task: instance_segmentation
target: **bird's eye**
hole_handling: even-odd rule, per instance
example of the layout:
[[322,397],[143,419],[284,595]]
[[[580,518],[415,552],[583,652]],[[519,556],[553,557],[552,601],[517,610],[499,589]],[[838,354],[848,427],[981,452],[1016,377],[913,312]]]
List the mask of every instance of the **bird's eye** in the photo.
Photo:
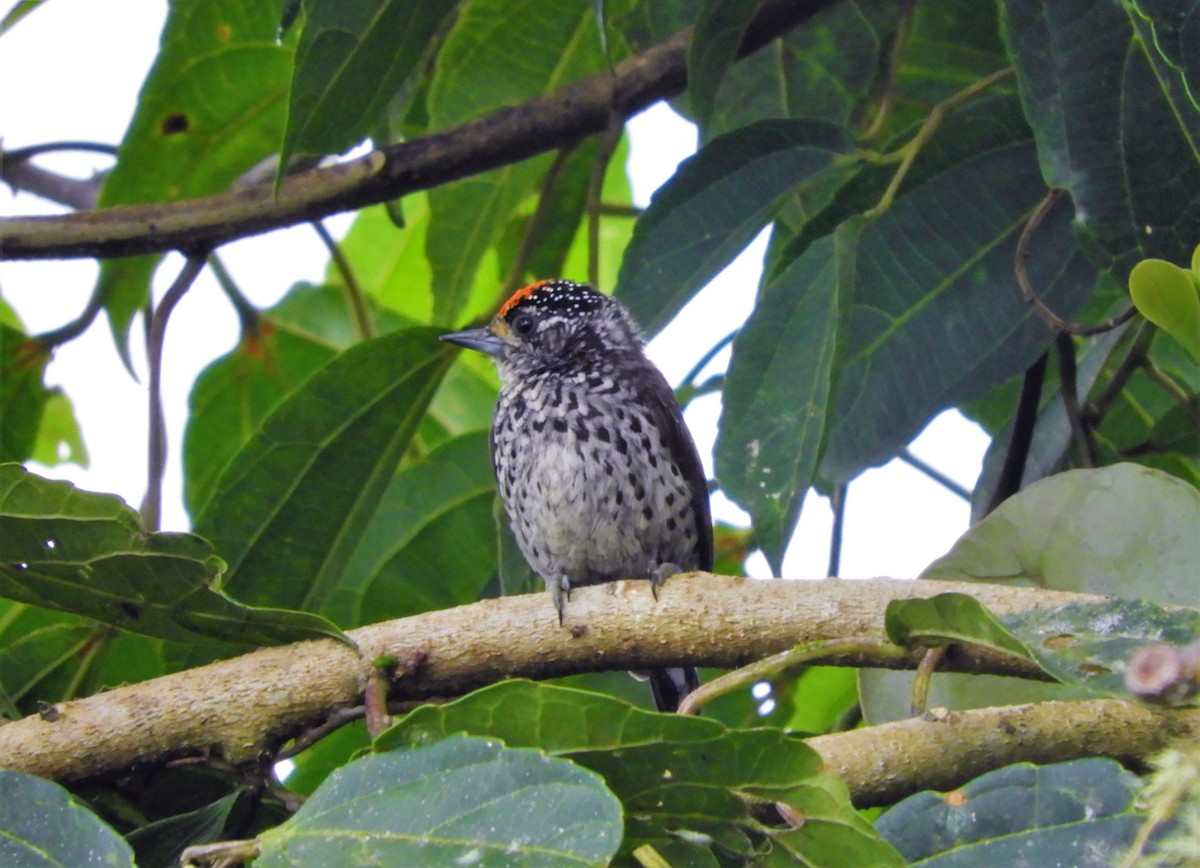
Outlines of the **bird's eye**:
[[534,317],[528,314],[521,314],[514,319],[511,325],[514,332],[522,337],[527,337],[534,332],[536,323]]

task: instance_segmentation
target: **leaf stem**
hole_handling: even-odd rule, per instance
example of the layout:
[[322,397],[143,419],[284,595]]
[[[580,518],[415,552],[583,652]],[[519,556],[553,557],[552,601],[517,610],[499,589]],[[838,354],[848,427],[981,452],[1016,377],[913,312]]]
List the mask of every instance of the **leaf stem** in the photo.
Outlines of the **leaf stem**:
[[352,266],[341,247],[320,220],[315,220],[310,223],[328,251],[342,281],[343,292],[360,339],[367,340],[373,337],[374,331],[362,288],[355,274]]

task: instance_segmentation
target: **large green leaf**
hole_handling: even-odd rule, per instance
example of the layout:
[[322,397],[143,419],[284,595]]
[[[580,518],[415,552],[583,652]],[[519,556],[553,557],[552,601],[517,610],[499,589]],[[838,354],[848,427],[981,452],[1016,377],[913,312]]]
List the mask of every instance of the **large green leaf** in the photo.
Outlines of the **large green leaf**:
[[57,784],[39,777],[0,768],[0,803],[5,807],[0,813],[0,864],[16,866],[102,866],[113,868],[124,865],[134,868],[133,850],[117,833]]
[[959,866],[1037,864],[1105,867],[1115,864],[1126,851],[1142,823],[1134,800],[1141,786],[1139,778],[1110,759],[1083,759],[1049,766],[1011,765],[986,774],[956,790],[953,799],[942,793],[922,792],[901,802],[877,820],[876,829],[900,850],[908,864],[944,868]]
[[[277,151],[284,130],[286,97],[292,62],[292,43],[277,41],[278,4],[246,0],[177,0],[171,3],[159,53],[141,91],[136,112],[120,147],[117,163],[106,179],[97,205],[102,208],[124,204],[177,201],[224,190],[254,165]],[[147,303],[149,282],[159,257],[138,257],[104,261],[98,285],[119,348],[128,363],[126,343],[131,317]]]
[[781,571],[782,556],[824,452],[841,348],[845,346],[845,330],[855,288],[859,221],[848,221],[833,234],[820,239],[780,274],[769,281],[752,315],[736,338],[725,386],[716,455],[716,473],[724,491],[751,513],[758,543],[777,574]]
[[283,141],[281,160],[295,152],[315,154],[340,153],[362,141],[383,116],[387,104],[430,51],[430,45],[457,5],[457,0],[412,3],[401,0],[359,0],[350,4],[337,0],[308,0],[303,30],[297,48],[289,100],[287,127]]
[[1200,588],[1196,581],[1200,552],[1200,490],[1162,472],[1128,463],[1090,470],[1073,470],[1039,481],[1005,502],[961,537],[952,550],[925,569],[922,578],[1016,582],[1047,588],[1145,599],[1200,607]]
[[65,482],[42,479],[16,464],[0,464],[0,594],[13,600],[80,615],[140,634],[179,641],[278,644],[321,636],[342,635],[327,620],[304,613],[246,607],[228,597],[218,588],[223,565],[207,541],[191,534],[142,532],[137,514],[118,497],[81,491]]
[[703,5],[694,27],[688,55],[688,96],[696,122],[702,129],[707,127],[715,107],[715,100],[723,79],[734,62],[744,34],[758,7],[757,0],[708,0]]
[[393,478],[346,569],[346,576],[329,608],[329,616],[339,623],[351,624],[382,620],[475,602],[496,565],[496,544],[491,518],[495,489],[486,430],[449,440],[419,461],[409,464]]
[[197,531],[209,537],[230,566],[226,584],[253,601],[316,610],[328,604],[363,533],[454,353],[438,347],[433,330],[411,328],[358,344],[336,357],[275,407],[260,428],[222,472],[213,494],[196,521]]
[[259,835],[261,854],[254,864],[269,868],[275,866],[344,864],[348,859],[361,863],[417,866],[458,864],[554,866],[608,864],[621,841],[621,806],[596,775],[565,760],[549,757],[537,750],[508,748],[496,741],[457,734],[428,745],[366,756],[334,772],[287,822]]
[[[555,0],[467,0],[441,50],[428,97],[430,123],[433,128],[445,128],[499,107],[511,105],[562,86],[602,67],[605,62],[592,11],[587,4],[560,3]],[[496,243],[515,208],[534,188],[551,163],[548,155],[446,185],[430,192],[431,219],[425,250],[433,271],[434,321],[447,326],[458,323],[485,253]],[[489,279],[494,287],[498,281],[495,275]]]
[[852,175],[858,163],[845,155],[852,148],[844,131],[830,123],[808,120],[766,120],[716,138],[686,162],[658,192],[638,222],[619,275],[616,296],[626,303],[649,334],[657,332],[710,280],[739,253],[772,218],[784,199],[797,192],[818,196]]
[[[821,472],[830,482],[846,481],[867,467],[893,457],[937,412],[976,396],[1029,366],[1050,342],[1051,332],[1022,299],[1012,268],[1020,230],[1045,194],[1029,132],[1012,97],[995,97],[954,115],[917,159],[912,180],[888,210],[861,231],[857,248],[856,284],[845,359],[838,383],[836,417]],[[1069,208],[1059,207],[1042,224],[1025,268],[1045,303],[1069,317],[1086,301],[1095,284],[1095,272],[1079,251],[1071,233]]]
[[[1003,4],[1008,47],[1016,62],[1022,99],[1036,135],[1042,170],[1048,185],[1068,190],[1077,208],[1077,227],[1099,262],[1113,265],[1122,279],[1137,260],[1153,257],[1184,263],[1200,235],[1200,210],[1195,208],[1193,192],[1200,184],[1200,114],[1186,93],[1185,83],[1154,47],[1153,24],[1136,13],[1134,3],[1096,3],[1091,0],[1008,0]],[[1162,20],[1169,23],[1178,10],[1173,8]]]
[[[673,864],[710,864],[714,850],[748,857],[765,852],[768,838],[809,864],[899,864],[890,848],[883,845],[850,805],[845,787],[838,779],[822,771],[819,757],[798,737],[773,729],[729,729],[713,720],[653,713],[607,696],[561,687],[516,680],[498,683],[442,706],[422,706],[399,721],[377,740],[377,749],[425,742],[460,730],[501,739],[510,746],[536,747],[599,772],[625,807],[626,823],[622,854],[647,842],[659,850],[681,847]],[[805,823],[780,837],[780,830],[766,831],[753,816],[746,799],[784,802],[805,819]]]

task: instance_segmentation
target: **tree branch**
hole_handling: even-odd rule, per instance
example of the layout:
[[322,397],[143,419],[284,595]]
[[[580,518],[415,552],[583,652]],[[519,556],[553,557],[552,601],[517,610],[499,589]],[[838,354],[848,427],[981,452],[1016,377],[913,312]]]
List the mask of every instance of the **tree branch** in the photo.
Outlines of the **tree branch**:
[[[686,59],[691,30],[683,30],[656,46],[564,88],[446,130],[384,148],[357,160],[298,174],[283,181],[276,195],[270,183],[186,201],[114,208],[52,217],[17,217],[0,220],[0,259],[27,259],[78,257],[107,258],[180,249],[213,248],[227,241],[371,205],[519,161],[605,131],[614,114],[625,119],[658,101],[680,93],[686,85]],[[766,0],[747,30],[738,56],[748,55],[836,0]]]
[[[998,585],[880,579],[869,581],[767,581],[693,574],[667,582],[654,600],[646,581],[629,581],[582,588],[572,593],[564,628],[559,626],[548,597],[543,593],[489,600],[357,629],[350,633],[359,650],[329,639],[276,647],[57,705],[53,714],[35,715],[0,727],[0,765],[56,779],[77,779],[144,763],[192,755],[216,756],[238,765],[270,754],[288,739],[327,718],[331,712],[360,702],[371,661],[386,653],[397,661],[393,698],[404,700],[453,695],[508,677],[546,678],[581,672],[689,664],[734,668],[801,644],[851,636],[883,639],[883,611],[890,600],[958,591],[968,593],[1001,614],[1100,598],[1084,595]],[[955,649],[941,669],[1040,677],[1023,661],[972,649]],[[905,661],[879,655],[860,645],[859,651],[826,658],[829,665],[915,667],[922,656],[918,650]]]
[[890,804],[922,789],[949,790],[989,770],[1016,762],[1053,763],[1081,757],[1107,756],[1136,766],[1177,738],[1200,738],[1200,709],[1158,710],[1120,699],[1057,701],[929,715],[810,739],[808,743],[822,755],[827,768],[843,776],[858,808]]

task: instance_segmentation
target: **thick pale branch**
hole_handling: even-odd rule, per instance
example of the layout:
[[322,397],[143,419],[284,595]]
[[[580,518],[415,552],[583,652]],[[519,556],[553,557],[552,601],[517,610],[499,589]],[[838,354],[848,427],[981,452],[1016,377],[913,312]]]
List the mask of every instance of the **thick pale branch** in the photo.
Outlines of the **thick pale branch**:
[[1084,757],[1106,756],[1136,766],[1177,738],[1200,739],[1200,709],[1159,710],[1114,698],[1080,701],[1058,701],[937,714],[810,739],[808,743],[822,755],[829,769],[842,775],[860,808],[888,804],[924,789],[949,790],[989,770],[1014,762],[1051,763]]
[[[374,204],[516,162],[605,131],[614,117],[627,118],[660,100],[680,93],[686,85],[686,59],[691,30],[684,30],[652,48],[560,90],[446,130],[383,149],[361,159],[333,167],[308,171],[283,182],[277,197],[269,184],[182,202],[113,208],[54,217],[19,217],[0,220],[0,258],[19,259],[94,256],[104,258],[172,250],[210,249],[230,240]],[[741,55],[751,53],[835,0],[767,0],[757,14],[742,43]]]
[[[329,639],[278,647],[61,704],[44,717],[31,717],[0,727],[0,765],[59,779],[73,779],[171,757],[208,752],[238,764],[259,758],[338,708],[358,703],[371,660],[386,652],[397,658],[400,675],[392,693],[402,700],[453,695],[508,677],[544,678],[579,672],[686,663],[725,667],[741,665],[802,643],[849,636],[882,637],[883,611],[890,600],[956,591],[971,594],[1000,614],[1056,606],[1097,597],[1006,586],[894,580],[763,581],[691,573],[668,581],[655,601],[646,582],[620,582],[574,591],[561,628],[547,594],[490,600],[362,628],[351,633],[361,653]],[[946,669],[1035,675],[1013,659],[962,654],[948,656]],[[907,661],[875,660],[868,651],[825,662],[849,665],[915,666],[920,654]]]

